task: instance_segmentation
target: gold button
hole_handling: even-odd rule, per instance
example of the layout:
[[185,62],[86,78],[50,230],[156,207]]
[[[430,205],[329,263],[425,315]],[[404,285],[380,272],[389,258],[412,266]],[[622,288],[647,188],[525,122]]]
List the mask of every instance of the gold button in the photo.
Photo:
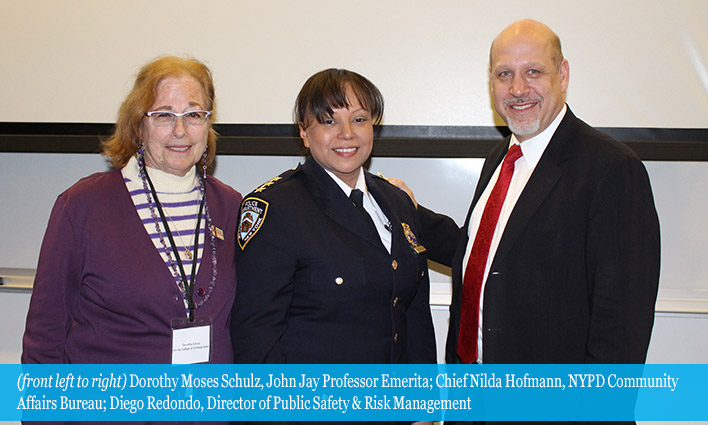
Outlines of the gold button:
[[335,283],[338,285],[342,285],[344,281],[342,277],[338,277],[335,279]]
[[398,337],[398,333],[395,333],[394,336],[394,343],[395,343],[399,342],[397,341]]
[[393,301],[393,306],[396,306],[397,305],[398,297],[395,297]]
[[424,277],[425,275],[425,271],[421,271],[421,277]]
[[398,264],[396,260],[393,260],[392,264],[392,268],[395,270],[397,270]]

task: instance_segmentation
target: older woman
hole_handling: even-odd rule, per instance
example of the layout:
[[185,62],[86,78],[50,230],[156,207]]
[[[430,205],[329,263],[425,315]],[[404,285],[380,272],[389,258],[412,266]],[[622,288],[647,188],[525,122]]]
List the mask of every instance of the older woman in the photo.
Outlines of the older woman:
[[132,90],[122,104],[113,136],[104,144],[104,153],[115,167],[111,171],[93,174],[81,180],[59,196],[52,211],[42,246],[23,341],[22,363],[227,363],[233,361],[228,322],[235,290],[234,236],[237,223],[234,212],[242,200],[239,193],[205,173],[215,154],[216,134],[212,127],[214,108],[214,86],[209,69],[197,60],[163,56],[140,69]]
[[239,285],[232,317],[232,331],[236,363],[435,363],[435,341],[429,305],[429,283],[425,250],[417,239],[418,225],[414,206],[406,194],[384,179],[367,172],[363,167],[373,149],[374,125],[380,123],[383,113],[383,99],[378,89],[362,75],[342,69],[328,69],[311,76],[302,88],[296,101],[295,116],[303,142],[311,154],[303,164],[269,181],[243,200],[237,239],[240,246],[238,274]]

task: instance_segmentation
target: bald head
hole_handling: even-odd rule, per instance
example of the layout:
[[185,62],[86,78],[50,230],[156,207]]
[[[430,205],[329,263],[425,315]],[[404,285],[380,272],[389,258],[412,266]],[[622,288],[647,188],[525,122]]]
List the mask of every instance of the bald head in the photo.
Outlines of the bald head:
[[547,128],[563,108],[569,79],[569,64],[562,56],[559,38],[552,30],[542,23],[531,20],[522,20],[514,23],[502,31],[493,42],[490,51],[490,65],[489,72],[491,92],[495,108],[500,116],[507,124],[513,133],[520,142],[536,136]]
[[546,25],[538,21],[530,19],[523,19],[513,23],[507,27],[496,37],[491,46],[489,63],[490,69],[493,67],[495,52],[495,48],[498,44],[512,42],[519,39],[535,39],[541,43],[546,43],[556,67],[560,67],[563,60],[560,38]]

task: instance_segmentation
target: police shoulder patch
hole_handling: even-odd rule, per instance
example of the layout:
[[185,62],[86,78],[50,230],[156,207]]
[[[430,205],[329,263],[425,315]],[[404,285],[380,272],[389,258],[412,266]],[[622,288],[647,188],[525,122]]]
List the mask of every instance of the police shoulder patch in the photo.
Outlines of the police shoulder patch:
[[266,217],[269,204],[267,201],[254,197],[247,197],[242,203],[240,221],[237,233],[238,244],[243,251],[247,244],[260,229]]

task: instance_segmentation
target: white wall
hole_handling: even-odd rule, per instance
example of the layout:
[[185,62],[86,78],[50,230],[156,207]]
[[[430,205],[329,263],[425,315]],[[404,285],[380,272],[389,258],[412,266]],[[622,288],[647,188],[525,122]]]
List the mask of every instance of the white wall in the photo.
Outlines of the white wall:
[[560,35],[572,74],[568,100],[574,111],[592,125],[607,127],[706,127],[708,123],[708,3],[703,0],[678,0],[647,3],[643,0],[544,1],[420,0],[361,0],[356,2],[312,0],[240,0],[151,2],[139,0],[0,0],[0,121],[113,122],[118,107],[138,67],[159,54],[190,54],[204,61],[214,70],[222,122],[236,123],[290,123],[292,102],[306,77],[327,67],[346,67],[360,72],[380,87],[387,101],[385,123],[424,125],[490,125],[494,122],[487,91],[487,61],[489,44],[500,30],[518,18],[531,17],[549,24]]

